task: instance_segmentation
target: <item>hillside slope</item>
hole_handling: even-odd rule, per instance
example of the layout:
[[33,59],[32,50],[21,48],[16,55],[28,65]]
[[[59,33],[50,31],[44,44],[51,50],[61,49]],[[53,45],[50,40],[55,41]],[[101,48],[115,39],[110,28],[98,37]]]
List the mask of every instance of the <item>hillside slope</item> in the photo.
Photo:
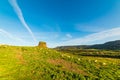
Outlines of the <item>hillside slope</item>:
[[111,50],[120,50],[120,40],[115,40],[117,41],[110,41],[103,44],[99,44],[91,45],[76,45],[74,46],[75,45],[71,46],[60,46],[56,48],[59,49],[98,49]]
[[101,49],[112,50],[120,50],[120,40],[115,40],[117,41],[110,41],[103,44],[93,45],[87,48]]
[[98,79],[109,80],[119,80],[120,78],[120,59],[102,58],[96,57],[90,57],[78,56],[67,53],[58,52],[54,50],[45,48],[31,47],[22,47],[4,46],[0,46],[0,80],[87,80],[85,79],[92,80]]

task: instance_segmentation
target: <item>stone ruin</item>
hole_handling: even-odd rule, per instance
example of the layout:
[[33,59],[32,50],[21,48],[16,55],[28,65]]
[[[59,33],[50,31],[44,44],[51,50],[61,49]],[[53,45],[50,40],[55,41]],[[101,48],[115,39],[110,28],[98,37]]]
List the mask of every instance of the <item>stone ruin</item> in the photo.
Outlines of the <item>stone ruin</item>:
[[38,47],[43,48],[47,48],[47,46],[46,42],[40,41],[38,45]]

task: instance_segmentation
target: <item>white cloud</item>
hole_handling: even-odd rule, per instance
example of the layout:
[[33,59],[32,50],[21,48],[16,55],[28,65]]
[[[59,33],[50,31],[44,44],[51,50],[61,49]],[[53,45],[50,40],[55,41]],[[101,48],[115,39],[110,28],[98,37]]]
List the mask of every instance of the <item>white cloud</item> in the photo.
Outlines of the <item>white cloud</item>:
[[13,40],[20,42],[25,42],[25,41],[21,39],[14,36],[8,32],[2,29],[0,29],[0,34],[2,34],[2,35],[7,37]]
[[33,33],[25,21],[24,17],[23,16],[22,12],[19,6],[18,5],[16,0],[9,0],[9,2],[13,8],[17,15],[19,19],[23,25],[28,31],[31,35],[34,41],[36,42],[36,39]]
[[[120,31],[120,27],[116,28],[110,29],[109,30],[103,31],[97,33],[91,34],[82,38],[80,38],[69,40],[65,42],[62,42],[61,45],[78,45],[91,43],[96,41],[100,41],[101,40],[102,41],[107,39],[112,40],[114,40],[114,38],[119,39],[120,39]],[[119,38],[117,38],[118,36]]]

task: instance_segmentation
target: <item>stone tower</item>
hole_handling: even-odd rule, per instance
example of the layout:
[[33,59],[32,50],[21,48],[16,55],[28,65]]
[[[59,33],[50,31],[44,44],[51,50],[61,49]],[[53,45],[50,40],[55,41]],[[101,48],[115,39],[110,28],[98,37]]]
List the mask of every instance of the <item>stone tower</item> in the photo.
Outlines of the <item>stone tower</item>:
[[47,46],[46,42],[40,41],[38,45],[38,47],[43,48],[47,48]]

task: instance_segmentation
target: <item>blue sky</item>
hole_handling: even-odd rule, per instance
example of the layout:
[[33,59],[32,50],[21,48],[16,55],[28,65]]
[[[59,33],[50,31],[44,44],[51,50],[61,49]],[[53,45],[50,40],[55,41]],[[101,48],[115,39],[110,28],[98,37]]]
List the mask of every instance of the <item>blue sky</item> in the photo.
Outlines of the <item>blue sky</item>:
[[90,44],[103,43],[107,41],[120,39],[120,0],[0,0],[0,44],[22,45],[31,45],[29,46],[37,45],[39,41],[45,41],[47,42],[49,47],[53,47],[61,45],[71,45]]

